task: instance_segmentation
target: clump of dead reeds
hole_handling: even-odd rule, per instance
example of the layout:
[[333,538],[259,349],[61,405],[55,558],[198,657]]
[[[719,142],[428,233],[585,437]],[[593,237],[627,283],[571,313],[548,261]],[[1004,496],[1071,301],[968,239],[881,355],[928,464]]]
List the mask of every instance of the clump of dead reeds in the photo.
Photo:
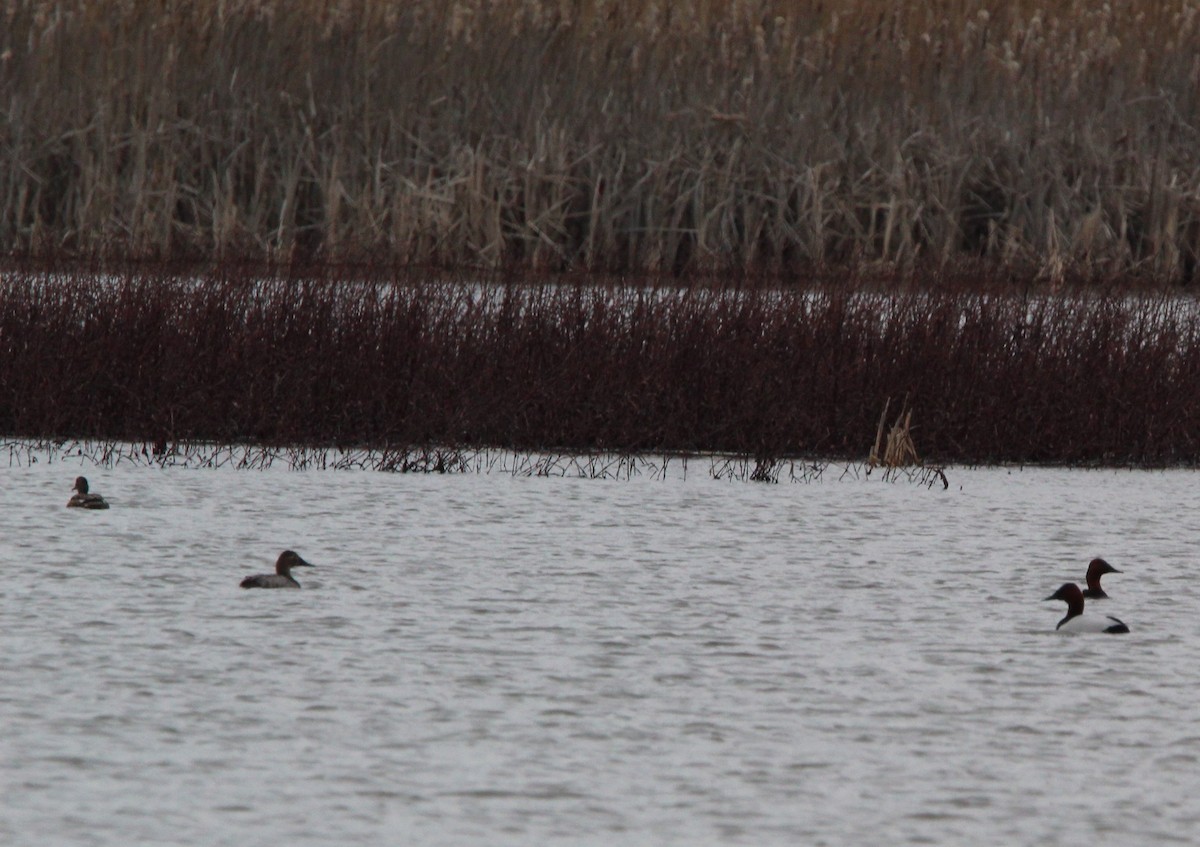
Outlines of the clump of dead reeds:
[[891,480],[903,477],[931,487],[939,480],[944,489],[950,485],[941,467],[925,467],[917,452],[912,435],[912,411],[905,402],[890,428],[885,431],[890,398],[888,398],[880,417],[875,439],[866,464],[866,475],[882,465],[884,480]]
[[1019,268],[1053,282],[1077,273],[1191,279],[1200,253],[1200,149],[1188,116],[1196,114],[1200,1],[1140,4],[1069,0],[1035,4],[985,0],[956,4],[875,0],[821,2],[460,0],[378,3],[359,0],[129,3],[122,0],[32,0],[7,6],[0,29],[0,244],[6,252],[362,258],[489,267],[685,272],[700,269],[788,272],[821,265],[937,266],[966,257]]
[[900,468],[921,464],[911,433],[912,410],[906,407],[902,409],[885,436],[885,429],[890,402],[889,398],[880,417],[876,437],[868,458],[868,467]]

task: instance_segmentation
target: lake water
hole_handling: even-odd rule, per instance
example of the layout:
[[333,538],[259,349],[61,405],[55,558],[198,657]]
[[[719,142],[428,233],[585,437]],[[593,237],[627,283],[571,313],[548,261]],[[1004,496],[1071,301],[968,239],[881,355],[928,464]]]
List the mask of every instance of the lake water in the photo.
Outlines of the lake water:
[[[706,475],[618,481],[483,474],[412,475],[371,472],[104,467],[62,459],[0,468],[0,798],[0,842],[6,845],[657,844],[1192,844],[1200,831],[1200,712],[1200,590],[1195,579],[1200,477],[1190,472],[949,469],[950,490],[868,480],[771,485],[714,480]],[[1124,572],[1104,579],[1112,599],[1088,605],[1129,623],[1131,636],[1063,636],[1052,632],[1065,607],[1041,601],[1100,554]],[[298,572],[302,591],[241,591],[242,576],[268,571],[282,549],[293,548],[318,567]],[[78,472],[113,504],[99,513],[64,508]]]

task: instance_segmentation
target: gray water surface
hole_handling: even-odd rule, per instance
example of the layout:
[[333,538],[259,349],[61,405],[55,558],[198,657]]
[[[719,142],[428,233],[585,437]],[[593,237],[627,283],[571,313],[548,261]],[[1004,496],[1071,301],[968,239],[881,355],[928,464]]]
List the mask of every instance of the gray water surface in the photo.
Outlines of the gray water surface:
[[[1200,834],[1200,697],[1200,598],[1195,577],[1200,497],[1196,473],[950,469],[950,491],[868,480],[772,485],[688,479],[609,481],[504,476],[116,468],[57,461],[0,469],[0,840],[4,845],[659,844],[1191,844]],[[1041,602],[1064,580],[1080,581],[1088,559],[1099,554],[1123,571],[1104,580],[1112,599],[1087,608],[1123,618],[1131,636],[1054,635],[1063,604]],[[268,571],[282,549],[293,548],[318,567],[297,572],[302,591],[241,591],[242,576]],[[64,508],[78,472],[113,503],[104,513]]]

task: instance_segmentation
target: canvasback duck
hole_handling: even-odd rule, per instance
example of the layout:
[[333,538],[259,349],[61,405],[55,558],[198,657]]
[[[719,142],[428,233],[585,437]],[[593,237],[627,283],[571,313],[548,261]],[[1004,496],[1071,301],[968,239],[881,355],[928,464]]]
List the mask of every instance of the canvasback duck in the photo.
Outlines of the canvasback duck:
[[314,567],[293,551],[287,550],[280,554],[277,560],[274,574],[263,574],[246,577],[239,585],[243,588],[301,588],[300,584],[291,576],[290,572],[293,567]]
[[1061,600],[1067,603],[1067,615],[1058,623],[1056,630],[1060,632],[1075,633],[1093,632],[1118,634],[1131,632],[1121,620],[1111,616],[1084,616],[1084,594],[1075,583],[1065,583],[1052,595],[1046,598],[1046,601]]
[[1094,558],[1089,564],[1086,575],[1087,588],[1083,590],[1083,596],[1092,599],[1104,599],[1109,597],[1101,587],[1100,580],[1103,575],[1109,573],[1123,573],[1113,567],[1102,558]]
[[108,509],[109,505],[102,496],[96,493],[89,493],[89,485],[86,477],[80,476],[75,479],[73,489],[76,493],[69,500],[67,506],[74,508],[97,509]]

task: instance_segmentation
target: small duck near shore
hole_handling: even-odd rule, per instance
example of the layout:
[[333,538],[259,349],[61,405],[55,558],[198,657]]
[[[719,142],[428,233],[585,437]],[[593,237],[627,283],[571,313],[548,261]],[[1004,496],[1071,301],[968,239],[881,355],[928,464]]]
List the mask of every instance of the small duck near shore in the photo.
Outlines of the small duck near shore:
[[1086,575],[1087,588],[1083,590],[1083,596],[1090,599],[1105,599],[1109,596],[1102,588],[1100,582],[1102,575],[1109,573],[1122,573],[1101,558],[1094,558],[1089,564]]
[[1065,583],[1053,594],[1045,599],[1046,601],[1059,600],[1066,602],[1068,609],[1067,615],[1057,624],[1056,631],[1066,633],[1097,633],[1124,634],[1130,632],[1128,626],[1114,616],[1084,616],[1084,594],[1075,583]]
[[76,493],[68,501],[67,506],[71,508],[100,509],[107,509],[111,507],[102,496],[96,493],[89,493],[89,485],[86,477],[80,476],[75,479],[73,489]]
[[290,570],[295,567],[315,567],[310,563],[306,561],[293,551],[285,550],[276,560],[275,574],[263,574],[246,577],[240,583],[241,588],[291,588],[300,589],[300,584],[291,575]]

